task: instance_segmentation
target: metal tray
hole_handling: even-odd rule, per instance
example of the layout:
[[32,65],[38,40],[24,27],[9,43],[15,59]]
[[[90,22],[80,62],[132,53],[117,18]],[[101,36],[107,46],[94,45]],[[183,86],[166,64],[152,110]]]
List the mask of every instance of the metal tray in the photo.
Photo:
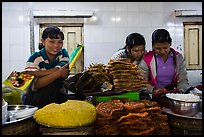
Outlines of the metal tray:
[[[7,119],[6,123],[2,124],[5,125],[18,122],[22,121],[29,118],[33,117],[34,112],[38,109],[37,107],[29,105],[8,105],[7,112]],[[16,115],[17,114],[19,115]],[[19,117],[16,117],[17,116]]]
[[70,127],[64,127],[56,126],[52,126],[40,123],[39,121],[35,121],[42,126],[49,128],[57,129],[61,129],[70,130],[68,129],[73,130],[79,130],[79,129],[87,127],[93,124],[94,122],[94,121],[90,123],[88,123],[84,125],[72,127],[68,126]]
[[35,106],[29,105],[8,105],[8,106],[7,110],[10,111],[17,111],[31,108],[37,108]]
[[7,122],[2,125],[6,125],[14,123],[19,122],[20,122],[29,118],[34,117],[32,115],[22,118],[14,120],[9,120],[11,119],[7,118]]

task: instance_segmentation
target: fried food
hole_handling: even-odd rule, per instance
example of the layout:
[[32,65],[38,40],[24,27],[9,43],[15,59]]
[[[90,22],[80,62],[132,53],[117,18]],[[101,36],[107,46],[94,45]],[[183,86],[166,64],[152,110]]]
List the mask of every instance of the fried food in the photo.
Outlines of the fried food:
[[139,109],[145,108],[145,104],[144,103],[140,103],[131,101],[132,102],[125,102],[123,106],[124,108],[128,110]]
[[114,90],[120,90],[131,91],[135,91],[138,89],[146,87],[147,82],[148,83],[146,79],[145,79],[141,76],[142,72],[138,67],[137,65],[132,63],[127,59],[118,59],[114,60],[110,60],[108,63],[109,74],[112,75],[113,79]]
[[156,102],[149,100],[142,100],[134,101],[127,99],[124,98],[120,99],[115,98],[106,102],[98,104],[96,107],[97,115],[95,127],[96,135],[170,135],[170,127],[169,127],[167,115],[161,113],[161,110],[159,106]]
[[111,116],[114,111],[118,110],[122,110],[123,108],[123,104],[120,100],[116,99],[117,100],[110,100],[107,104],[107,102],[105,103],[101,102],[97,105],[96,110],[99,115],[104,116]]
[[74,100],[68,100],[67,102],[60,104],[53,103],[49,104],[42,108],[36,111],[33,117],[37,122],[43,125],[49,126],[52,127],[76,127],[86,125],[91,123],[95,121],[96,117],[96,110],[95,106],[90,103],[86,101]]
[[146,112],[142,113],[129,113],[129,114],[125,116],[121,116],[120,119],[117,120],[117,122],[119,122],[123,119],[125,119],[133,117],[144,117],[148,115],[148,113]]

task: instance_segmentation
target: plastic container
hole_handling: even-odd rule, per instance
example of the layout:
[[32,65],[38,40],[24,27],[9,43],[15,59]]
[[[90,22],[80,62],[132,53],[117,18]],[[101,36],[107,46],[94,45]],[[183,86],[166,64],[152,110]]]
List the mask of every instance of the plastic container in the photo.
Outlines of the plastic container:
[[93,96],[93,100],[94,104],[97,104],[101,102],[106,102],[114,98],[127,98],[131,100],[135,100],[133,101],[139,100],[139,92],[134,91],[130,91],[125,93],[124,93],[120,95],[116,95],[104,96]]
[[8,103],[6,101],[2,101],[2,124],[5,124],[7,119],[7,111]]

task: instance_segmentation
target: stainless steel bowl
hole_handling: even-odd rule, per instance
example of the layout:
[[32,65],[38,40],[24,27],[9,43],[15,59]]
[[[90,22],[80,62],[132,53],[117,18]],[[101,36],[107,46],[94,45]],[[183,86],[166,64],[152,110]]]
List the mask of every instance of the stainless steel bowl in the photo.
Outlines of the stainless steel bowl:
[[202,100],[199,104],[199,111],[202,112]]
[[199,111],[199,103],[201,102],[192,102],[180,101],[172,99],[170,99],[169,102],[169,107],[171,110],[173,112],[177,114],[188,116],[192,116],[196,115]]
[[170,93],[166,94],[166,96],[169,100],[169,109],[176,114],[178,114],[186,116],[190,116],[191,117],[196,115],[200,110],[200,104],[202,101],[199,96],[197,96],[193,94],[177,94]]

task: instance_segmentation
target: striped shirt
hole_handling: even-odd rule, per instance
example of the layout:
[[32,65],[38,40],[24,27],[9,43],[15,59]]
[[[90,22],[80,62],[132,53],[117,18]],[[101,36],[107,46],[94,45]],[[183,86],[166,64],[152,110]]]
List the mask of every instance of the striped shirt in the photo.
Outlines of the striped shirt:
[[127,56],[125,50],[126,49],[122,49],[113,54],[113,57],[112,55],[111,59],[115,59],[126,58]]
[[[114,59],[128,58],[126,53],[125,49],[122,49],[118,51],[112,55],[111,59],[116,60]],[[133,63],[137,65],[139,64],[141,60],[135,60]]]
[[61,67],[68,63],[69,63],[69,56],[67,50],[64,48],[61,49],[56,55],[54,61],[51,62],[47,56],[45,50],[45,48],[44,48],[39,51],[32,54],[29,58],[26,63],[26,67],[25,70],[31,70],[29,71],[39,70],[43,70],[50,69],[56,67]]

